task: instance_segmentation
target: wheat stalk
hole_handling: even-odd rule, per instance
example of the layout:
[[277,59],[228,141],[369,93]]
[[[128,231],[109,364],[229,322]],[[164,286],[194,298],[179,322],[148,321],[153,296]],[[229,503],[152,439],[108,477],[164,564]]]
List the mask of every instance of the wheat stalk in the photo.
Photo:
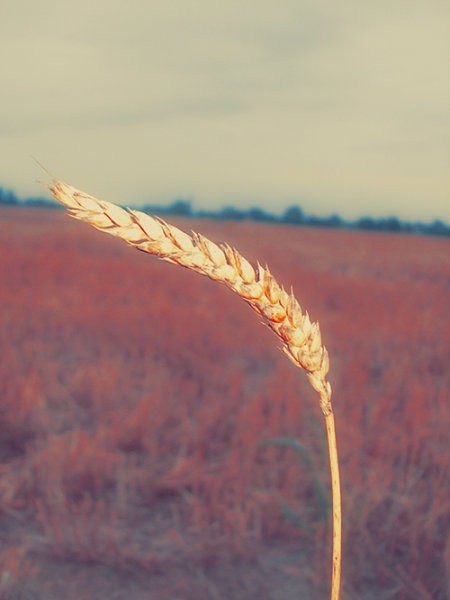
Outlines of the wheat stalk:
[[253,266],[235,249],[225,244],[217,244],[197,233],[188,234],[160,219],[135,210],[125,209],[87,194],[55,178],[49,188],[57,200],[68,208],[70,215],[112,235],[119,237],[138,249],[172,263],[178,264],[224,284],[246,301],[253,310],[259,314],[281,341],[284,353],[294,364],[305,371],[312,386],[319,393],[320,407],[325,419],[329,451],[333,504],[333,544],[331,600],[338,600],[340,591],[341,549],[341,512],[339,472],[333,412],[331,402],[331,386],[327,379],[329,364],[328,352],[322,343],[319,323],[310,321],[308,314],[303,312],[292,292],[288,293],[277,282],[267,267]]

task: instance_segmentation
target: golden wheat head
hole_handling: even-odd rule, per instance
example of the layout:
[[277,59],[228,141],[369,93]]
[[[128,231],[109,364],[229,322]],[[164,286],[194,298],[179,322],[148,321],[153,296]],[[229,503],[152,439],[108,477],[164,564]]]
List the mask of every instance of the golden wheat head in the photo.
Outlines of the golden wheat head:
[[197,233],[188,234],[160,219],[136,210],[125,209],[87,194],[59,180],[54,180],[50,188],[56,199],[68,208],[70,215],[112,235],[122,238],[131,245],[142,251],[195,271],[224,284],[246,301],[263,319],[283,343],[283,351],[294,364],[307,372],[311,384],[320,395],[320,405],[324,415],[331,412],[331,387],[326,378],[329,368],[328,350],[322,345],[319,323],[310,321],[308,314],[303,312],[292,292],[288,293],[277,282],[267,267],[263,268],[259,263],[255,268],[235,249],[225,244],[217,244]]

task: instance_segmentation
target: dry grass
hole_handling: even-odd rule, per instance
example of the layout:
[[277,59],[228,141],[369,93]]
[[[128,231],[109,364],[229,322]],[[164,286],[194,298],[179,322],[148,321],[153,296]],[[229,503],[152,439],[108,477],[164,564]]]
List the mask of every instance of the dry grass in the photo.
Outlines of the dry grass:
[[310,383],[319,395],[321,409],[325,419],[328,440],[333,498],[333,558],[331,600],[338,600],[340,587],[341,537],[341,519],[339,475],[334,420],[331,402],[331,387],[327,379],[329,360],[327,350],[322,343],[319,323],[310,321],[308,314],[303,312],[292,292],[288,293],[274,278],[267,267],[262,267],[259,263],[255,268],[235,249],[225,244],[217,244],[197,233],[189,235],[162,220],[134,210],[126,210],[118,206],[91,196],[59,180],[54,180],[50,188],[56,199],[68,208],[71,216],[86,222],[100,230],[120,238],[140,250],[172,263],[178,264],[224,284],[248,303],[250,307],[262,317],[264,322],[282,342],[284,354],[298,367],[306,371]]

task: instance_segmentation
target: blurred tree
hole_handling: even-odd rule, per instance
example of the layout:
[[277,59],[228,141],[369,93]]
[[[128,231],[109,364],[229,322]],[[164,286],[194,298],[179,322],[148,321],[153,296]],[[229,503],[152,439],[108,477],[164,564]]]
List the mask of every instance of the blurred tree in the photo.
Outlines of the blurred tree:
[[187,217],[192,215],[192,210],[190,202],[185,200],[175,200],[167,209],[167,213],[170,214],[180,216],[185,216]]
[[371,217],[362,217],[356,221],[356,227],[360,229],[369,230],[375,230],[379,228],[379,224]]
[[0,187],[0,204],[5,205],[13,205],[18,204],[18,199],[15,194],[12,190],[6,190]]
[[227,220],[243,220],[245,217],[245,213],[237,208],[231,206],[227,206],[217,212],[217,218]]
[[302,224],[305,220],[303,211],[298,205],[294,205],[287,208],[281,217],[281,221],[286,223],[297,224]]
[[270,213],[267,212],[262,209],[255,207],[251,207],[247,212],[247,216],[250,220],[262,222],[266,221],[273,222],[276,220],[276,217]]

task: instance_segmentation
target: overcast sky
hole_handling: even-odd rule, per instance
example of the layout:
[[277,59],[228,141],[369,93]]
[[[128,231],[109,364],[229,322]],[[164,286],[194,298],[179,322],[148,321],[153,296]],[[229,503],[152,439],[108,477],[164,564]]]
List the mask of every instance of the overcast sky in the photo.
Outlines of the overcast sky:
[[121,204],[164,203],[180,198],[191,200],[194,207],[215,209],[228,204],[243,208],[258,205],[277,214],[292,204],[300,204],[306,212],[322,215],[336,212],[345,217],[396,215],[411,220],[450,219],[450,12],[448,0],[257,0],[171,0],[162,1],[110,0],[2,0],[0,7],[0,186],[14,188],[19,195],[43,195],[43,175],[32,161],[33,155],[57,176],[90,193]]

